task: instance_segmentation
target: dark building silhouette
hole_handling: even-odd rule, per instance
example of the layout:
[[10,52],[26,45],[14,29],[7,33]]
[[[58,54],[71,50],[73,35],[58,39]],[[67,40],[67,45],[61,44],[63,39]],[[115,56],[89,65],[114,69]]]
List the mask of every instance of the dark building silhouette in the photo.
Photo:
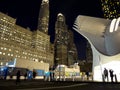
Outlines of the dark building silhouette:
[[76,62],[77,60],[78,62],[78,55],[76,46],[74,42],[74,35],[72,31],[70,30],[69,29],[69,34],[68,47],[68,65],[70,65]]

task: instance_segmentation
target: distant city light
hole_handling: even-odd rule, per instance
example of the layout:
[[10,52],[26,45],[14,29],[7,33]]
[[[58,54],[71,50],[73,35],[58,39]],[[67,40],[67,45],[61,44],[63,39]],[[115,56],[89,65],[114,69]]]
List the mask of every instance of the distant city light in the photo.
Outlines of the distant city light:
[[43,0],[44,2],[48,2],[48,0]]

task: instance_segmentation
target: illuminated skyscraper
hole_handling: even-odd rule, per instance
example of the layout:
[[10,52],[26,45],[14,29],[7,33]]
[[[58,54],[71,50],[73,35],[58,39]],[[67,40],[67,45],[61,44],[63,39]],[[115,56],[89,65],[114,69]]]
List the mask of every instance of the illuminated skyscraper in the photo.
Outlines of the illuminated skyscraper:
[[41,6],[38,19],[38,28],[37,29],[42,32],[46,34],[48,34],[48,30],[49,20],[49,0],[42,0]]
[[65,23],[65,18],[60,12],[57,17],[57,20],[55,26],[56,33],[55,34],[55,63],[59,64],[63,64],[67,65],[68,64],[67,61],[67,51],[68,47],[67,49],[68,41],[68,34],[67,27]]
[[77,52],[75,45],[73,41],[73,33],[69,30],[68,29],[68,28],[65,22],[65,18],[63,14],[59,13],[57,17],[57,20],[55,24],[55,32],[56,30],[55,35],[55,64],[59,64],[70,65],[74,63],[76,59],[77,55],[76,51]]
[[103,13],[104,13],[104,18],[109,19],[117,18],[120,17],[120,0],[101,0]]

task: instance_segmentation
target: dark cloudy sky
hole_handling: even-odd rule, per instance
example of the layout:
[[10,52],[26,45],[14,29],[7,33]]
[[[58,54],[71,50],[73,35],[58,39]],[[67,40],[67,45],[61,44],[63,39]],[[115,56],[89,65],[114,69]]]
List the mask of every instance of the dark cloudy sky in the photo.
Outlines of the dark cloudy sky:
[[[102,12],[100,0],[49,0],[50,4],[50,18],[49,31],[49,35],[51,35],[51,42],[55,41],[54,40],[54,24],[55,26],[56,15],[59,13],[63,13],[65,15],[66,19],[66,23],[71,31],[75,18],[79,15],[85,15],[97,17],[103,17],[103,12]],[[0,0],[0,11],[9,15],[14,18],[17,18],[17,24],[23,27],[28,27],[32,30],[36,30],[37,28],[38,17],[39,13],[40,5],[42,0]],[[81,59],[85,59],[85,48],[86,40],[80,35],[73,30],[74,34],[74,36],[75,42],[79,52],[78,51],[80,60]]]

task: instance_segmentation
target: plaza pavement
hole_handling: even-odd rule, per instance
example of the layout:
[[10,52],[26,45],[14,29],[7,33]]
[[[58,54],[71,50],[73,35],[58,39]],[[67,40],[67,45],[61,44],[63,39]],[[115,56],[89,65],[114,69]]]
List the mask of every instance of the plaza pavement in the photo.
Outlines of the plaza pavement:
[[21,80],[20,84],[16,85],[15,80],[0,80],[0,90],[67,90],[65,89],[72,90],[120,90],[120,83],[103,82],[99,82],[85,81],[52,81],[36,80],[29,80],[23,81],[25,80]]

